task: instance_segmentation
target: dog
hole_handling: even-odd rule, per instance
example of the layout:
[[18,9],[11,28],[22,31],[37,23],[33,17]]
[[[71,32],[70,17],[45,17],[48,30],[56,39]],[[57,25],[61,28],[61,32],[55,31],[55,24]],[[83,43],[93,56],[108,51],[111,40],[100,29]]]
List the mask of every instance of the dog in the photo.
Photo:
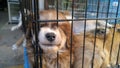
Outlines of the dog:
[[[69,22],[67,21],[61,21],[57,23],[57,21],[55,22],[40,22],[39,26],[40,26],[38,34],[38,38],[39,42],[38,43],[42,50],[43,50],[42,57],[42,62],[43,60],[42,64],[43,68],[57,68],[57,65],[60,68],[70,68],[70,63],[73,64],[74,62],[74,48],[78,45],[77,41],[78,41],[75,35],[71,31],[71,26]],[[34,50],[32,46],[32,41],[34,36],[34,32],[31,31],[33,31],[32,29],[34,26],[34,24],[30,24],[29,22],[27,31],[26,35],[27,47],[27,50],[30,61],[34,68],[35,63],[34,58]],[[40,20],[56,20],[57,18],[57,12],[53,10],[44,10],[39,12],[40,16]],[[66,18],[62,13],[58,12],[58,18],[59,20],[66,19]],[[38,62],[40,60],[39,58]],[[58,63],[57,61],[58,58]],[[72,42],[70,41],[72,40]],[[72,45],[72,49],[71,47]],[[71,51],[71,55],[70,53]],[[58,53],[58,57],[57,55]],[[71,60],[70,58],[71,56]],[[72,36],[72,39],[71,38]]]
[[[114,26],[111,24],[107,23],[103,20],[86,20],[86,30],[89,31],[94,30],[96,26],[96,21],[97,23],[97,27],[100,28],[105,28],[106,24],[107,26],[107,28],[111,28]],[[84,31],[84,29],[85,21],[83,20],[79,21],[73,21],[73,32],[77,34],[78,32],[78,34]],[[11,29],[11,31],[13,31],[20,28],[22,25],[22,15],[20,11],[19,13],[19,17],[18,21],[19,21],[17,25],[13,26]],[[66,19],[72,19],[72,16],[70,12],[68,11],[58,11],[65,15]],[[31,13],[31,11],[27,9],[24,9],[24,13],[29,16],[30,15],[34,13]],[[73,19],[78,19],[74,17],[73,17]],[[69,21],[69,23],[72,23],[72,21]],[[81,19],[83,18],[78,18]],[[26,19],[26,18],[25,17],[25,19]]]
[[[71,61],[72,67],[73,68],[81,68],[82,64],[83,48],[83,34],[77,35],[71,32],[71,26],[69,22],[70,21],[64,21],[60,22],[42,22],[38,25],[42,28],[39,29],[38,35],[39,45],[43,51],[42,58],[43,64],[43,68],[57,68],[57,65],[60,68],[70,68],[70,63]],[[109,41],[107,41],[105,45],[106,45],[104,49],[103,46],[103,38],[100,37],[102,36],[97,36],[96,40],[95,53],[94,64],[93,62],[94,68],[104,68],[108,67],[110,63],[109,58],[109,52],[107,48],[107,42],[111,42]],[[35,27],[34,25],[36,24],[32,23],[28,23],[26,35],[27,50],[30,62],[31,62],[31,65],[35,66],[35,64],[34,57],[35,59],[34,52],[35,54],[34,49],[33,41],[35,41],[35,36],[33,28]],[[91,67],[92,56],[93,52],[94,44],[94,33],[95,29],[91,29],[94,31],[92,32],[87,31],[86,36],[85,34],[86,38],[85,46],[86,46],[85,50],[85,54],[84,63],[87,65],[84,65],[84,68],[88,68]],[[43,10],[45,11],[40,11],[40,20],[56,20],[57,18],[56,11],[50,10]],[[63,14],[59,12],[58,14],[58,18],[61,19],[67,19]],[[102,35],[99,33],[105,33],[98,30],[98,35]],[[70,53],[70,52],[71,48],[72,50],[71,54]],[[107,36],[109,36],[109,33],[107,33]],[[59,56],[57,57],[57,52]],[[70,57],[72,57],[72,59],[70,60]],[[72,38],[72,43],[71,40],[71,36]],[[39,60],[41,59],[38,59],[39,63],[40,62]],[[72,49],[71,47],[72,44]],[[58,63],[57,61],[58,58]],[[81,27],[80,25],[79,27]],[[72,56],[71,55],[72,54]]]
[[[106,31],[108,33],[109,32],[109,29],[108,28],[112,28],[113,26],[112,24],[107,23],[104,20],[86,20],[86,22],[85,22],[85,20],[75,21],[73,22],[73,30],[75,34],[80,34],[80,33],[83,33],[85,29],[86,30],[86,32],[89,32],[89,31],[94,30],[96,29],[96,25],[98,29],[104,29],[107,28]],[[86,28],[84,28],[85,27],[85,23],[86,23]],[[107,24],[107,27],[106,27]],[[97,24],[97,25],[96,24]]]
[[[114,27],[112,26],[114,25],[110,24],[104,20],[87,20],[86,18],[86,21],[84,20],[82,20],[83,19],[85,18],[84,17],[76,18],[73,16],[73,19],[76,20],[77,19],[82,19],[81,20],[78,21],[74,21],[73,22],[73,31],[75,34],[79,34],[84,32],[85,29],[87,33],[88,32],[92,30],[94,31],[96,28],[96,24],[98,29],[112,28]],[[72,18],[72,16],[70,12],[68,11],[59,11],[63,13],[68,20],[71,20]],[[109,29],[106,29],[107,34],[109,31]],[[72,21],[69,21],[69,23],[72,23]],[[83,27],[85,27],[85,23],[86,23],[86,28]],[[107,24],[107,28],[106,26]]]
[[[79,38],[80,43],[81,42],[80,46],[78,46],[75,50],[75,59],[76,57],[75,61],[74,66],[73,68],[82,68],[83,65],[83,68],[92,68],[92,64],[93,66],[93,68],[105,68],[110,65],[106,65],[110,63],[109,62],[107,58],[106,60],[108,53],[108,52],[103,49],[103,40],[100,39],[102,38],[97,38],[96,36],[96,40],[95,42],[95,37],[94,33],[90,32],[86,32],[85,39],[85,43],[84,40],[80,40]],[[81,35],[78,35],[78,38],[82,37],[83,38],[84,38],[83,34],[79,34]],[[83,48],[84,50],[84,59],[83,56]],[[94,60],[93,61],[93,56],[94,56]],[[81,61],[85,60],[84,61],[84,62]],[[94,50],[95,47],[95,52]],[[84,48],[85,46],[85,50]],[[93,54],[94,52],[94,55]]]
[[[82,66],[83,53],[83,49],[84,47],[82,46],[85,46],[84,57],[84,62],[83,67],[86,68],[92,68],[91,65],[92,67],[92,62],[93,60],[93,67],[96,68],[108,68],[115,67],[116,63],[118,66],[120,63],[120,59],[119,61],[120,56],[118,56],[119,54],[118,55],[119,51],[119,47],[120,40],[119,36],[120,37],[119,25],[116,25],[114,37],[114,40],[113,37],[114,28],[110,28],[108,34],[107,32],[105,37],[104,39],[105,30],[103,29],[96,29],[96,31],[94,30],[87,32],[86,31],[85,40],[85,44],[82,43],[81,46],[77,47],[75,50],[75,59],[76,57],[75,61],[74,66],[73,68],[81,68]],[[95,46],[94,60],[91,59],[93,59],[93,54],[94,44]],[[83,37],[83,34],[79,34],[78,37],[79,39],[82,35]],[[95,39],[95,31],[96,33],[96,42]],[[103,46],[104,40],[105,38],[105,43]],[[113,45],[112,45],[111,41],[112,43],[112,38],[113,40]],[[112,48],[111,50],[111,46],[113,46]],[[83,42],[83,40],[80,41]],[[112,50],[112,52],[110,51]],[[118,58],[118,62],[117,60]],[[111,52],[111,55],[110,53]]]
[[[107,34],[105,47],[106,49],[109,53],[109,58],[110,62],[109,62],[112,67],[114,67],[116,65],[120,65],[120,55],[119,57],[120,53],[120,49],[119,51],[120,45],[120,30],[119,32],[120,28],[119,24],[117,24],[115,28],[111,28],[109,34]],[[118,58],[118,62],[117,60]],[[114,36],[114,37],[113,38],[113,36]],[[113,43],[112,44],[112,42],[113,42]],[[111,49],[111,47],[112,47],[112,48]],[[111,52],[111,50],[112,50],[112,51]]]

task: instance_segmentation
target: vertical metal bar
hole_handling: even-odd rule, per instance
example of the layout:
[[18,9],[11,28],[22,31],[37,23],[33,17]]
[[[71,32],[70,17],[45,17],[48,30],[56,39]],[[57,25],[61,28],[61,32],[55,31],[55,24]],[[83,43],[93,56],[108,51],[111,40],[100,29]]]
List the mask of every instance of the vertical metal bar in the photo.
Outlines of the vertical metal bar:
[[[56,0],[56,11],[57,19],[56,17],[57,25],[57,27],[59,23],[58,22],[58,0]],[[57,68],[59,68],[59,50],[57,53]]]
[[87,0],[84,1],[86,1],[85,4],[86,4],[85,7],[85,18],[84,27],[84,31],[83,44],[83,50],[82,63],[82,68],[84,68],[84,58],[85,46],[85,41],[86,29],[86,24],[87,12],[88,6],[87,8],[88,4],[87,6]]
[[59,7],[58,4],[58,0],[56,0],[56,10],[57,14],[56,12],[57,16],[57,19],[56,17],[57,21],[57,27],[58,25],[58,18],[59,20],[58,15],[59,8],[57,7]]
[[119,47],[117,57],[116,65],[118,65],[118,68],[119,68],[119,64],[118,61],[119,63],[119,58],[120,48],[120,44],[119,42]]
[[[34,0],[31,0],[31,4],[30,2],[31,7],[30,11],[32,14],[30,16],[30,20],[32,24],[32,28],[33,32],[32,32],[35,36],[35,29],[34,22],[32,22],[34,19],[34,14],[33,16],[34,12],[35,8],[34,10],[35,6],[34,8]],[[35,39],[32,44],[33,46],[34,59],[34,64],[33,68],[36,68],[35,64],[36,66],[36,60],[35,62],[36,58],[36,45],[35,47],[36,43],[35,45]]]
[[27,13],[27,8],[28,10],[27,5],[28,5],[27,0],[24,0],[24,6],[26,7],[24,7],[26,10]]
[[[105,41],[106,37],[106,31],[108,20],[109,19],[106,19],[105,30],[104,38],[103,43],[103,50],[105,46],[105,42],[106,40]],[[108,18],[110,6],[110,0],[108,0],[108,4],[106,17]]]
[[70,68],[72,68],[72,37],[73,33],[72,35],[73,29],[73,24],[74,12],[74,0],[72,0],[72,17],[71,30],[71,36],[70,40],[71,38],[70,43],[71,41],[70,46]]
[[[38,0],[34,0],[34,19],[35,19],[35,23],[34,24],[35,24],[35,44],[36,46],[35,47],[36,54],[35,54],[35,66],[37,68],[39,67],[39,58],[38,58],[38,53],[40,52],[38,50],[39,50],[39,47],[38,47],[38,32],[39,30],[38,30],[38,24],[40,23],[37,20],[39,20],[39,9],[38,9]],[[40,67],[40,68],[42,68],[42,67]],[[40,65],[41,66],[41,65]]]
[[[37,36],[36,23],[36,19],[37,21],[36,16],[36,8],[34,8],[34,16],[35,20],[34,18],[35,22],[32,22],[36,25],[34,25],[35,37],[35,68],[38,68],[38,47],[37,45],[38,41],[37,43],[38,38],[37,40]],[[35,7],[35,2],[34,5]],[[34,0],[34,1],[35,1],[36,0]]]
[[30,9],[31,5],[31,0],[27,1],[29,2],[28,8],[30,11],[31,7]]
[[[94,43],[93,53],[92,62],[91,68],[95,67],[94,66],[94,61],[95,53],[96,41],[96,34],[98,33],[95,32]],[[97,14],[96,18],[98,18],[99,12],[100,0],[98,0],[97,5]],[[96,26],[95,30],[96,32],[97,28],[97,24],[98,20],[96,20]]]
[[31,12],[32,10],[32,0],[30,0],[30,3],[29,8]]
[[40,68],[42,68],[42,54],[43,52],[41,48],[40,47],[39,45],[39,49],[40,51],[39,52],[40,56],[39,54],[40,62]]
[[94,5],[91,5],[95,3],[93,2],[95,1],[91,0],[90,6],[92,6],[92,10],[90,10],[90,12],[94,12]]
[[[117,22],[117,20],[118,19],[115,19],[115,21],[113,33],[112,41],[110,51],[110,58],[109,58],[111,62],[111,60],[112,51],[114,40],[115,30]],[[119,10],[119,4],[120,0],[118,0],[118,4],[117,9],[115,17],[116,15],[116,17],[117,18],[118,14]]]
[[22,16],[22,22],[23,32],[26,33],[26,28],[25,23],[26,25],[25,21],[25,17],[24,10],[23,0],[19,0],[20,4],[20,8]]
[[58,59],[59,55],[59,52],[57,52],[57,68],[59,68],[59,57]]
[[[25,16],[26,20],[25,21],[26,23],[24,24],[28,24],[29,22],[29,15],[28,10],[29,12],[28,5],[28,0],[24,0],[25,3],[24,4],[25,7],[23,9]],[[25,10],[24,11],[24,9],[25,9]]]

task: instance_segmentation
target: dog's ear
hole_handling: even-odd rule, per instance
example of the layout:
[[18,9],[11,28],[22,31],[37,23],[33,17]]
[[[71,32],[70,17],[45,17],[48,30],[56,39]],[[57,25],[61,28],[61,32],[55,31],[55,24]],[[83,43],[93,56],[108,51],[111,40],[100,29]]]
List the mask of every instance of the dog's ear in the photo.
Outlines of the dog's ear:
[[58,23],[60,28],[62,29],[66,36],[70,37],[70,36],[72,32],[71,31],[71,27],[69,23],[68,22],[60,24]]
[[60,24],[60,27],[63,31],[66,36],[66,46],[69,50],[71,46],[71,42],[72,44],[72,49],[74,49],[75,43],[76,45],[77,40],[76,36],[72,33],[74,32],[70,32],[73,30],[71,30],[71,26],[70,23],[66,22],[67,23]]

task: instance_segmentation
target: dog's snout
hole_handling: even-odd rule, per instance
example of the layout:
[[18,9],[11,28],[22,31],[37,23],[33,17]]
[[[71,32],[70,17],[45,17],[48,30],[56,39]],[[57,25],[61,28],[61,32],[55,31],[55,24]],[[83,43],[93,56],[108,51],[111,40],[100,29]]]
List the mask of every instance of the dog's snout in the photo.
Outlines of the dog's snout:
[[55,40],[56,35],[53,33],[47,33],[46,36],[47,40],[51,42]]

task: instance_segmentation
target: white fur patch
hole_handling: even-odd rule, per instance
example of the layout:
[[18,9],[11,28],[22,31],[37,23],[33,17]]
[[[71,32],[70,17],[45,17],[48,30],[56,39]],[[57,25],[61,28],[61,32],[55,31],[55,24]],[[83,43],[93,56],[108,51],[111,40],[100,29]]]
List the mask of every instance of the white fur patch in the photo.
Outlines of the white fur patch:
[[22,15],[19,11],[19,17],[18,22],[19,20],[18,25],[12,27],[11,30],[12,31],[13,31],[21,27],[22,25]]
[[[61,44],[62,40],[62,39],[59,29],[55,29],[55,30],[48,27],[45,27],[41,28],[38,36],[39,42],[40,45],[42,49],[46,51],[51,51],[49,50],[53,51],[57,51],[59,48],[57,45]],[[48,33],[54,33],[56,35],[55,40],[51,42],[47,40],[48,39],[44,36]]]
[[[85,21],[83,20],[79,21],[73,21],[73,31],[75,34],[79,34],[84,32]],[[86,20],[86,31],[88,31],[95,30],[96,26],[96,20]],[[101,28],[105,29],[106,23],[104,20],[97,20],[97,23],[100,25],[96,27]],[[66,15],[67,20],[68,19],[72,19],[72,17],[71,15]],[[112,27],[114,26],[111,24],[107,23],[107,27],[113,28]],[[106,30],[108,31],[107,34],[109,31],[109,29]],[[73,17],[74,20],[76,18],[74,17]],[[71,21],[68,22],[71,24]]]

